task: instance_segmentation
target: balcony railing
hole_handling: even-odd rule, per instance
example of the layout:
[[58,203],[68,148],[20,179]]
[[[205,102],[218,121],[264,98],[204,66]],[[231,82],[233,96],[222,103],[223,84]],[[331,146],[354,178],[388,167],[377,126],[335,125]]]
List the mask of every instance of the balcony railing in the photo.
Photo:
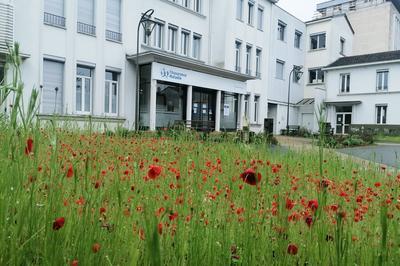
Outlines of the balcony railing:
[[108,30],[106,30],[106,39],[111,41],[122,42],[122,34],[120,33]]
[[0,3],[0,54],[3,53],[8,53],[8,46],[12,46],[14,39],[13,28],[14,14],[14,10],[12,5]]
[[81,22],[77,22],[77,32],[79,33],[88,34],[86,35],[96,36],[96,27],[92,25],[86,24]]
[[66,26],[66,21],[65,17],[60,16],[44,12],[44,24],[58,27],[65,28]]

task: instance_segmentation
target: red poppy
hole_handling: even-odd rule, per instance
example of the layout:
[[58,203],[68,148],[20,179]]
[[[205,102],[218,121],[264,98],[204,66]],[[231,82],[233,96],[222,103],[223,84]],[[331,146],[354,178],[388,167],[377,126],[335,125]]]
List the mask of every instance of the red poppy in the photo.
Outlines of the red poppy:
[[292,210],[295,205],[295,202],[292,200],[288,198],[286,200],[286,209],[288,210]]
[[102,207],[101,207],[99,211],[100,212],[100,216],[101,215],[106,212],[106,208]]
[[316,211],[318,207],[318,201],[315,199],[311,200],[308,202],[308,208],[309,208],[314,211]]
[[160,222],[157,226],[158,232],[161,236],[162,234],[163,228],[163,224],[161,223]]
[[313,223],[313,219],[312,216],[306,216],[305,221],[308,226],[311,227]]
[[162,168],[161,166],[154,165],[150,165],[149,167],[148,174],[148,178],[155,180],[153,179],[155,179],[161,174]]
[[76,259],[72,261],[70,265],[73,266],[78,266],[78,260]]
[[253,186],[258,184],[261,180],[261,175],[259,172],[256,176],[256,173],[254,169],[252,168],[250,168],[244,171],[244,172],[240,174],[240,178],[246,183]]
[[56,218],[53,223],[53,230],[58,230],[60,229],[64,226],[65,222],[65,218],[63,217],[58,217],[60,218]]
[[291,244],[288,245],[287,249],[287,253],[291,255],[296,255],[298,253],[298,249],[297,245],[291,243]]
[[178,219],[178,212],[176,212],[169,215],[169,220],[172,221],[176,219],[177,217]]
[[95,243],[94,245],[93,243],[92,249],[93,253],[97,253],[100,249],[101,247],[99,243]]
[[72,165],[70,165],[67,171],[67,178],[69,178],[73,177],[74,173],[74,171]]
[[26,142],[25,153],[27,155],[31,155],[29,154],[33,153],[33,142],[32,138],[28,138]]

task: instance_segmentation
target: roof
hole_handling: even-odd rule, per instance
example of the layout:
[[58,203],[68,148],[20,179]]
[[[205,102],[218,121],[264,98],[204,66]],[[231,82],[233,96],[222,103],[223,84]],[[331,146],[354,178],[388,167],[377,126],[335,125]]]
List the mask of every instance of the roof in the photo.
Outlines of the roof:
[[363,64],[375,63],[392,61],[399,60],[400,60],[400,49],[395,51],[383,52],[379,53],[367,54],[355,56],[351,56],[345,57],[340,58],[326,67],[324,68],[326,69],[345,66],[349,66]]
[[[317,4],[317,10],[319,11],[323,9],[337,5],[338,5],[353,1],[354,0],[332,0],[328,1]],[[400,11],[400,0],[388,0],[388,1],[392,2],[395,7]]]
[[314,98],[305,98],[303,99],[296,104],[297,106],[302,105],[310,105],[314,104],[315,100]]

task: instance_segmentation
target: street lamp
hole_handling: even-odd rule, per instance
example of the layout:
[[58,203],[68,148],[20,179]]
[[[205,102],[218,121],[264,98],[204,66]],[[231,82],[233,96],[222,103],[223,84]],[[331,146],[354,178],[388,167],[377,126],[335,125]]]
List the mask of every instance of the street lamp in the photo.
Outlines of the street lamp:
[[139,41],[140,27],[142,26],[144,30],[145,34],[146,37],[150,36],[156,24],[156,22],[150,18],[153,15],[154,11],[153,9],[149,9],[142,15],[138,24],[137,31],[137,40],[136,61],[136,101],[135,122],[135,130],[138,131],[139,129],[139,108],[140,100],[139,102],[140,92],[140,83],[139,62]]
[[286,134],[289,135],[289,115],[290,107],[289,109],[290,101],[290,91],[292,79],[291,78],[293,73],[295,76],[297,82],[301,77],[303,74],[303,72],[301,71],[303,67],[301,66],[293,66],[293,68],[290,73],[289,76],[288,94],[287,109],[287,119]]

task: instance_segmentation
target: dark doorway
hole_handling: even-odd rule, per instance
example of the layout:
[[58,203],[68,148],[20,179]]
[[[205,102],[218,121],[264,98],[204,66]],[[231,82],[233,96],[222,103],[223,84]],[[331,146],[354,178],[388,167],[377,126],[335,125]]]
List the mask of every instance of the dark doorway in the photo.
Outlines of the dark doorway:
[[199,130],[213,130],[215,127],[215,119],[216,99],[216,95],[215,91],[205,89],[193,88],[192,112],[192,128]]

